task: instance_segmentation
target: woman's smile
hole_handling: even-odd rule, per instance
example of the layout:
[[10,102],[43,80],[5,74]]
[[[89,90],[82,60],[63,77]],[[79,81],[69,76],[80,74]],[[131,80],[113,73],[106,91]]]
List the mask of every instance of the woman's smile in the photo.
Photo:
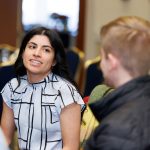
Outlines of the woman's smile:
[[30,59],[30,64],[33,66],[39,66],[43,63],[41,61],[34,59]]

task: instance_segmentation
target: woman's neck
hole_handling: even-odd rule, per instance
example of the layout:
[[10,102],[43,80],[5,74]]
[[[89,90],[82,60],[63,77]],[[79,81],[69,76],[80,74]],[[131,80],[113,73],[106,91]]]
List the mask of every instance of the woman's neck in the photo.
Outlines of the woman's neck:
[[38,75],[40,74],[35,74],[27,73],[28,82],[31,83],[37,83],[43,80],[49,73],[45,74],[41,75],[43,74]]

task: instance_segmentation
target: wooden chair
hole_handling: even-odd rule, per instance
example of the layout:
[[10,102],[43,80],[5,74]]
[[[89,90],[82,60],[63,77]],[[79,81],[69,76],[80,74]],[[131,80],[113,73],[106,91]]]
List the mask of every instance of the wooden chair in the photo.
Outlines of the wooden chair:
[[[15,72],[12,64],[8,65],[2,66],[0,68],[0,92],[4,86],[8,81],[14,77],[15,77]],[[12,150],[19,150],[18,145],[17,135],[17,131],[16,130],[10,147],[11,149]],[[2,97],[0,93],[0,118],[1,120],[2,108]]]
[[[15,47],[8,44],[0,44],[0,61],[1,59],[0,66],[0,92],[4,86],[8,81],[14,77],[15,77],[15,72],[13,66],[14,63],[16,58],[17,58],[18,52],[19,50]],[[0,94],[0,117],[1,119],[2,103],[2,98]],[[8,57],[5,59],[7,60],[3,60],[3,57]],[[5,51],[7,55],[5,56],[3,55],[5,55]]]
[[[4,87],[6,83],[14,77],[15,77],[15,71],[13,65],[18,55],[19,49],[18,49],[15,47],[8,44],[0,44],[0,59],[1,57],[0,62],[0,91],[1,91],[3,87]],[[17,135],[17,131],[16,130],[12,141],[12,142],[10,146],[11,150],[19,150],[18,145]],[[2,98],[0,93],[0,118],[1,120],[2,108]]]
[[78,85],[80,81],[81,70],[82,71],[84,63],[84,52],[79,49],[76,47],[72,47],[71,49],[67,50],[66,54],[67,58],[68,65],[70,70],[70,72],[72,76],[77,83]]
[[89,96],[93,88],[97,85],[103,83],[103,79],[102,70],[101,72],[99,64],[100,62],[100,58],[99,56],[93,59],[90,59],[85,62],[84,69],[84,79],[81,81],[83,81],[82,86],[82,91],[84,96]]
[[14,61],[11,61],[13,60],[9,57],[13,54],[13,52],[14,54],[17,49],[17,47],[7,44],[0,44],[0,66],[5,66],[6,64],[6,66],[14,63]]
[[[1,67],[0,68],[0,91],[1,91],[7,82],[14,77],[15,77],[15,73],[14,69],[12,65],[7,66]],[[2,97],[0,93],[0,117],[1,119],[2,107]]]

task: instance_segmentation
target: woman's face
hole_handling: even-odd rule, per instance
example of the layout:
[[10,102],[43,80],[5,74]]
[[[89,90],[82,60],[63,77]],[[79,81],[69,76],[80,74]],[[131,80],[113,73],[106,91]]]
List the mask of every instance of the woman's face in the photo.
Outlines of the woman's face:
[[27,70],[27,75],[31,77],[38,77],[37,79],[41,80],[48,75],[51,70],[52,66],[55,65],[55,59],[54,61],[55,53],[55,52],[51,45],[51,44],[47,36],[43,35],[36,35],[32,37],[27,44],[25,50],[23,54],[23,61],[24,65]]

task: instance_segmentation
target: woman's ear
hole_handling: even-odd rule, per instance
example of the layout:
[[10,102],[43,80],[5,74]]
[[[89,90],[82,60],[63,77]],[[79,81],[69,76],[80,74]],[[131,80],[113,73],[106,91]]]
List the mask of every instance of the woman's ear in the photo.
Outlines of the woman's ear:
[[54,61],[52,65],[53,68],[56,64],[56,61]]

